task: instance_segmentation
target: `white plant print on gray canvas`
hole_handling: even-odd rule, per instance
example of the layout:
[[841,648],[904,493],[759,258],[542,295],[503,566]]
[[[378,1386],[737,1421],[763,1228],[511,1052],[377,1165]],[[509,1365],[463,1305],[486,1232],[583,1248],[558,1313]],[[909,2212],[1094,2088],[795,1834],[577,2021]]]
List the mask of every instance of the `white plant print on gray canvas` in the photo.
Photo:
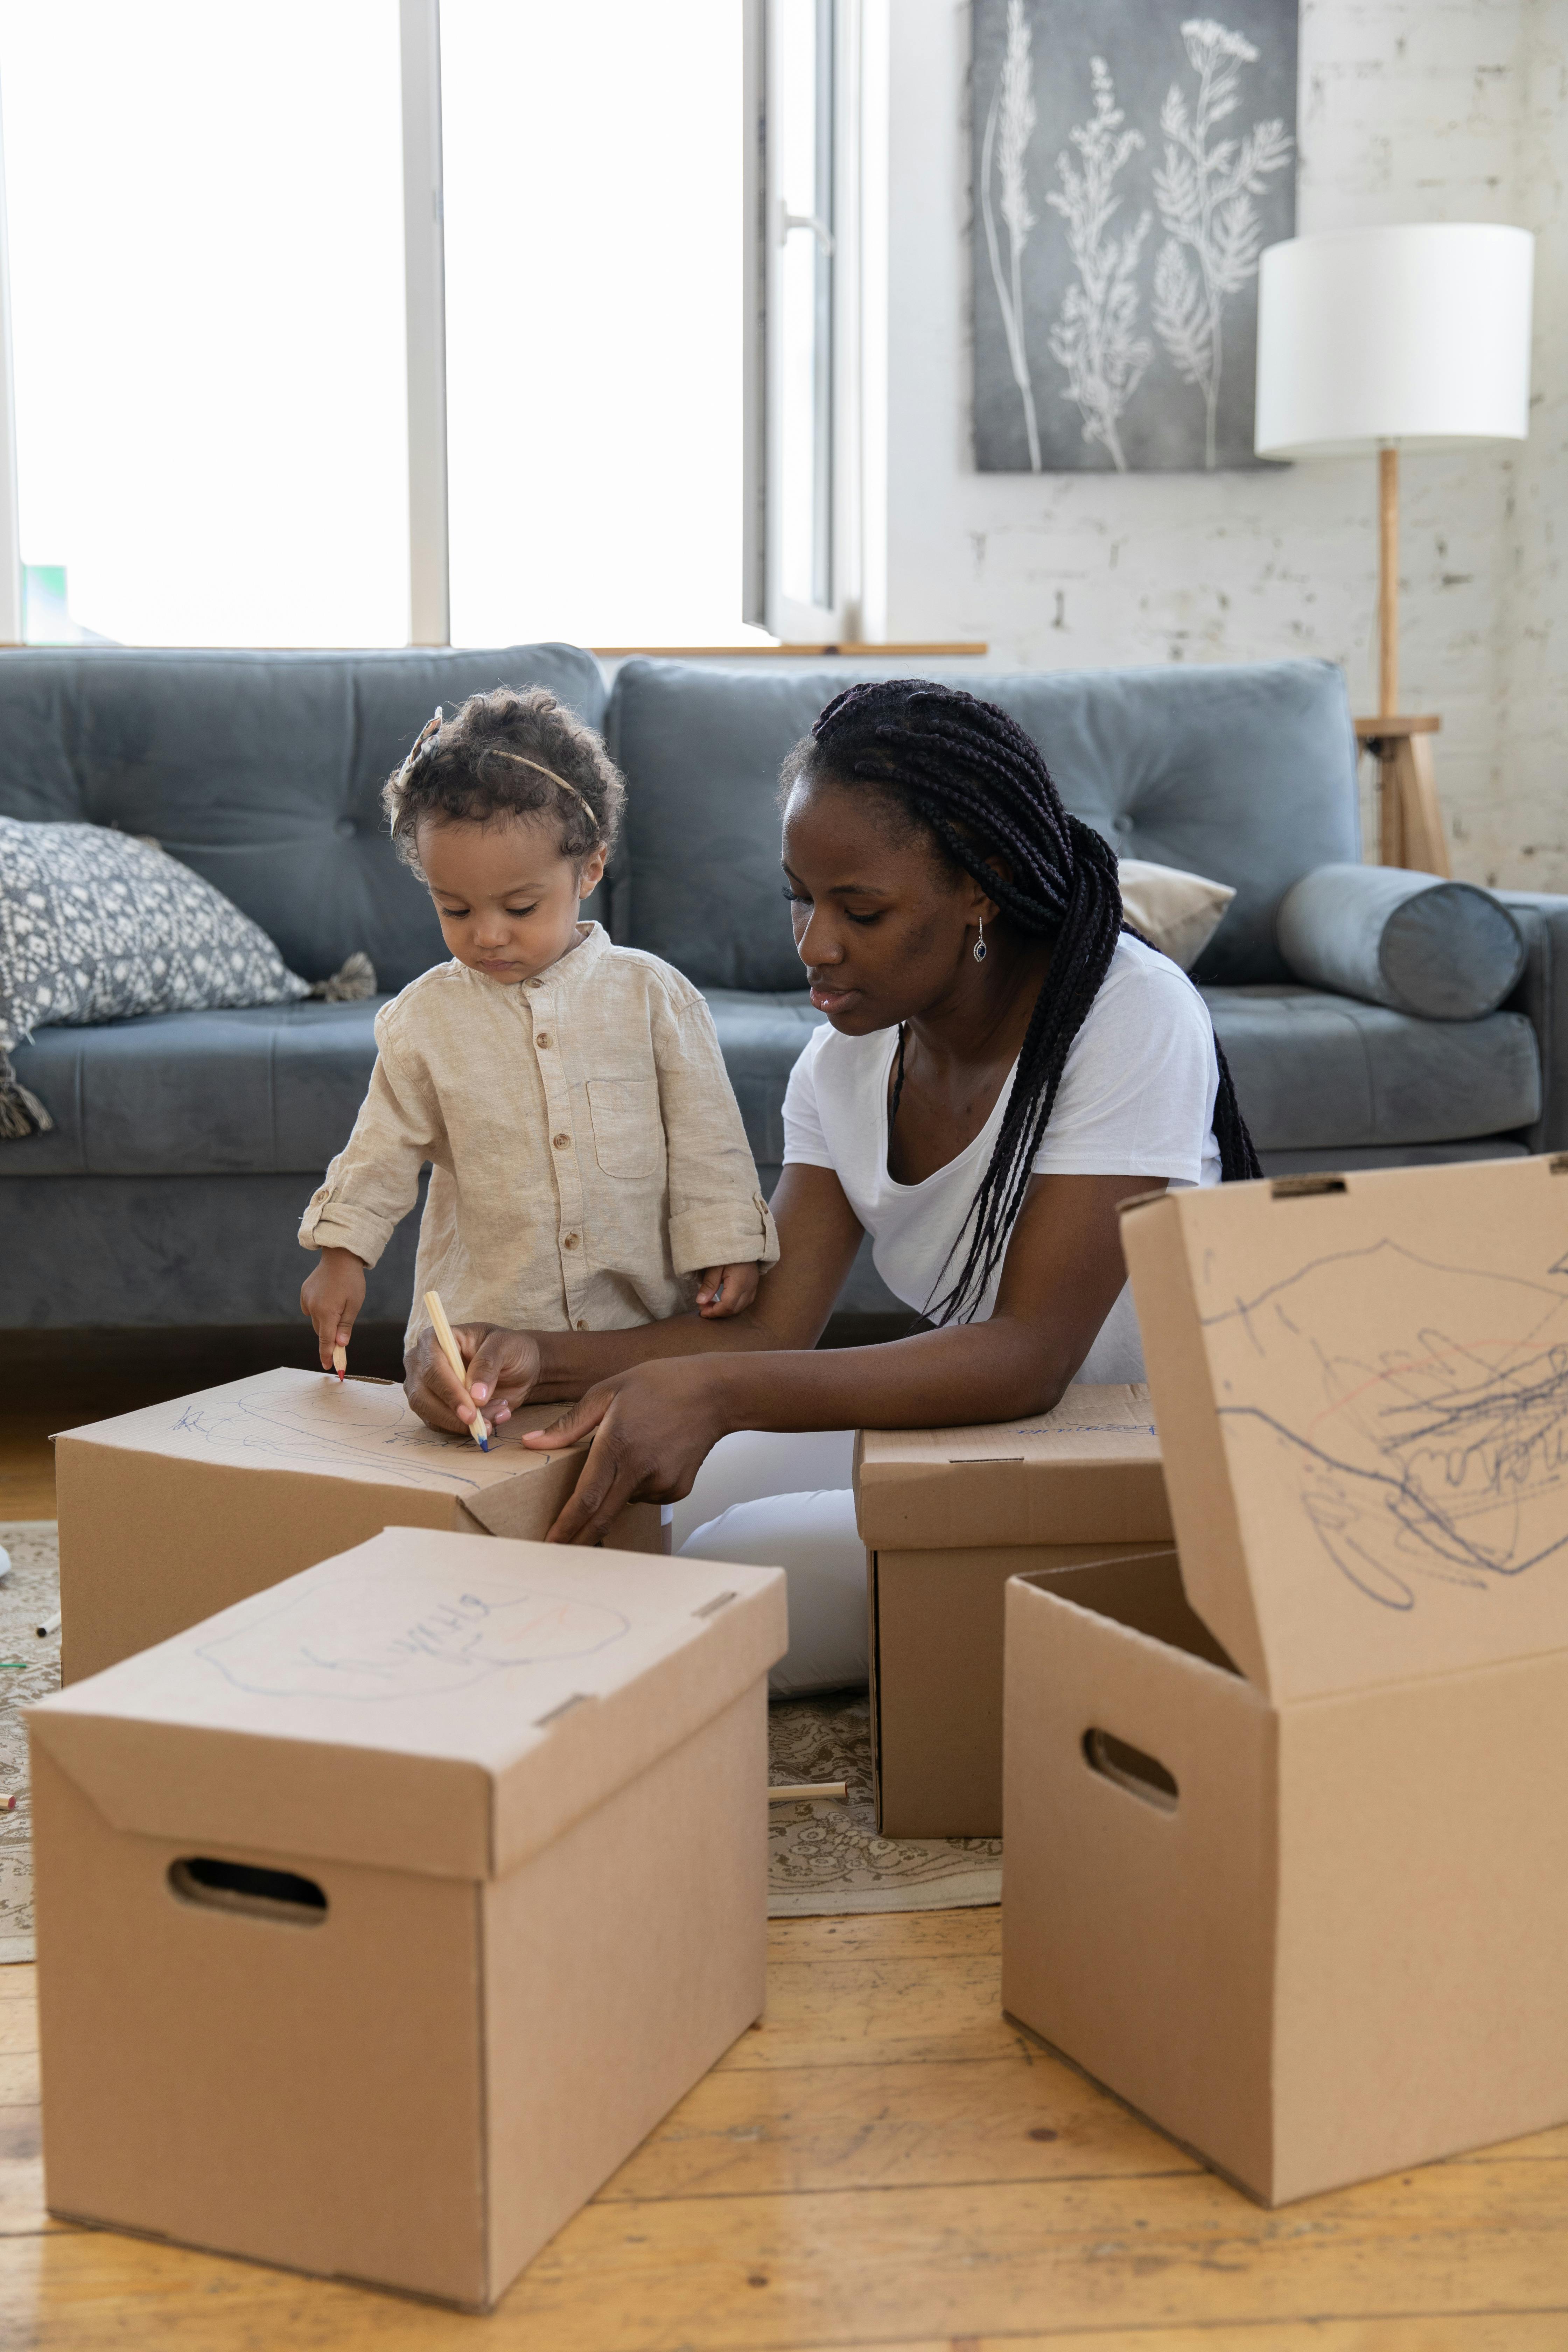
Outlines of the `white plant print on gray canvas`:
[[1165,237],[1156,259],[1153,289],[1154,325],[1183,381],[1195,387],[1205,400],[1205,465],[1215,466],[1217,404],[1223,375],[1225,305],[1253,280],[1262,244],[1262,223],[1256,200],[1290,158],[1293,143],[1278,118],[1259,121],[1240,134],[1215,140],[1212,135],[1239,107],[1241,67],[1258,62],[1258,50],[1250,41],[1211,18],[1186,20],[1180,28],[1197,86],[1191,104],[1179,83],[1172,83],[1161,112],[1165,160],[1154,174],[1154,189]]
[[1198,469],[1252,465],[1257,264],[1263,247],[1294,232],[1293,121],[1296,80],[1297,0],[1226,0],[1226,17],[1181,16],[1168,0],[973,0],[976,226],[974,418],[977,463],[984,471]]
[[1045,201],[1062,215],[1078,282],[1068,284],[1048,338],[1048,350],[1068,373],[1064,394],[1078,404],[1084,440],[1102,444],[1120,472],[1128,468],[1116,425],[1149,364],[1152,346],[1135,331],[1139,307],[1136,269],[1152,218],[1146,208],[1127,230],[1111,227],[1121,204],[1114,184],[1131,154],[1144,144],[1142,133],[1124,128],[1109,69],[1101,58],[1090,59],[1094,110],[1090,121],[1069,132],[1079,161],[1063,152],[1056,158],[1060,187],[1048,193]]

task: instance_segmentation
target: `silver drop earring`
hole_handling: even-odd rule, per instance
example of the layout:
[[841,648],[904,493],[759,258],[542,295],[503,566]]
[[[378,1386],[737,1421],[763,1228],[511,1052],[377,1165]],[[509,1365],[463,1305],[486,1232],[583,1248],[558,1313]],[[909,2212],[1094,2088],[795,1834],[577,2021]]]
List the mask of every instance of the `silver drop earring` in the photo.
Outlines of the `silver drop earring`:
[[983,963],[986,960],[987,950],[984,936],[984,917],[977,917],[979,928],[979,936],[973,950],[973,960],[978,963]]

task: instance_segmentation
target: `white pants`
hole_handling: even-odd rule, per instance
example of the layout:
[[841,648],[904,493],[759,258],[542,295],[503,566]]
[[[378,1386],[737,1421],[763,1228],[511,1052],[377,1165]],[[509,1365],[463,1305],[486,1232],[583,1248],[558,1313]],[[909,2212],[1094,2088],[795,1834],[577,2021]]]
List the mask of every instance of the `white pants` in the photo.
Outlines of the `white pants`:
[[868,1675],[866,1559],[855,1521],[851,1479],[854,1432],[792,1433],[739,1432],[719,1441],[698,1474],[691,1496],[675,1507],[675,1547],[683,1556],[784,1568],[787,1579],[790,1648],[769,1679],[775,1696],[866,1685]]

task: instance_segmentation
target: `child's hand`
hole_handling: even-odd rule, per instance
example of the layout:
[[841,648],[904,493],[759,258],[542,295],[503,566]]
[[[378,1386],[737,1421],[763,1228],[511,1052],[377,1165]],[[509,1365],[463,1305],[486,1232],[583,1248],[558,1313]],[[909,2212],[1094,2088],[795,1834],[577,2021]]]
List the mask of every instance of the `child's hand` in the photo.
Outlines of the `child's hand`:
[[300,1306],[315,1326],[322,1370],[331,1370],[333,1347],[346,1348],[365,1297],[365,1269],[363,1260],[347,1249],[331,1246],[321,1251],[317,1266],[302,1285]]
[[726,1265],[705,1269],[700,1277],[696,1304],[700,1316],[709,1320],[736,1316],[750,1307],[756,1297],[759,1281],[759,1267],[755,1262]]

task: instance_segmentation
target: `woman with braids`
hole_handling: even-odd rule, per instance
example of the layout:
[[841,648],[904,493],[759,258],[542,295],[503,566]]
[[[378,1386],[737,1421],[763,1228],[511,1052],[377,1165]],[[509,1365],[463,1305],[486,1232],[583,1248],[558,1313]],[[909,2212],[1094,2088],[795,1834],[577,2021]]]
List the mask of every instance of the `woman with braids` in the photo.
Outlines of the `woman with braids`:
[[[1130,1381],[1143,1370],[1118,1236],[1118,1203],[1142,1192],[1257,1175],[1258,1166],[1202,999],[1178,968],[1124,925],[1113,850],[1065,810],[1034,741],[1000,709],[948,686],[909,680],[855,686],[831,702],[785,765],[782,790],[784,885],[814,1003],[826,1017],[793,1070],[784,1104],[785,1165],[772,1203],[782,1253],[748,1310],[724,1323],[686,1317],[616,1333],[460,1332],[476,1402],[493,1397],[498,1420],[522,1397],[579,1400],[537,1444],[595,1439],[553,1539],[591,1543],[630,1496],[685,1497],[711,1448],[721,1447],[703,1483],[721,1503],[723,1448],[773,1448],[773,1476],[688,1539],[688,1552],[784,1564],[790,1576],[791,1646],[774,1688],[832,1687],[865,1679],[864,1564],[843,1462],[836,1489],[820,1490],[823,1439],[732,1435],[987,1423],[1047,1411],[1072,1380]],[[934,1327],[879,1346],[814,1351],[863,1234],[886,1283]],[[427,1345],[411,1360],[409,1394],[427,1421],[452,1428],[468,1414],[456,1383]]]

